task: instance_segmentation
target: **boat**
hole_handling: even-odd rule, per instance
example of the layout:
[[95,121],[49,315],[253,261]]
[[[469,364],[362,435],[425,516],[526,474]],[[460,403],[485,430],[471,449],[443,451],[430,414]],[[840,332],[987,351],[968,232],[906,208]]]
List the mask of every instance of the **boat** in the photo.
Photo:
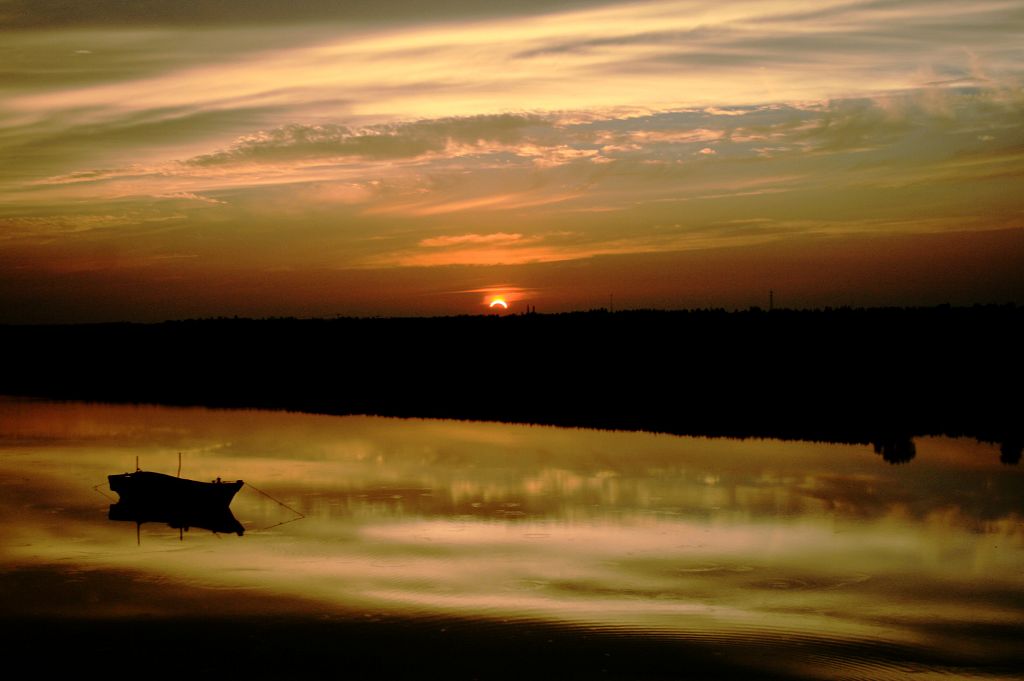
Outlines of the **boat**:
[[210,482],[196,481],[154,472],[137,470],[133,473],[108,475],[109,488],[119,495],[119,501],[109,507],[109,520],[134,521],[139,525],[145,522],[161,522],[180,530],[198,527],[217,533],[235,533],[241,536],[245,530],[231,512],[229,506],[235,495],[245,483],[241,480],[223,481],[219,478]]
[[223,481],[219,478],[211,482],[201,482],[149,471],[138,471],[131,473],[108,475],[109,488],[119,495],[122,503],[137,504],[176,505],[197,507],[227,507],[244,484],[243,480]]

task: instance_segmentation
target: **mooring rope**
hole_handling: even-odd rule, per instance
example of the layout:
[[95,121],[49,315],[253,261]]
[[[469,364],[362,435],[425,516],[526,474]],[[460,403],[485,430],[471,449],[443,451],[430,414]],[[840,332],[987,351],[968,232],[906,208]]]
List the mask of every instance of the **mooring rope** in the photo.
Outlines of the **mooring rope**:
[[296,515],[295,518],[277,523],[268,527],[262,528],[257,531],[262,531],[270,529],[305,518],[305,514],[304,514],[281,501],[277,499],[268,493],[256,487],[250,483],[246,482],[245,485],[252,488],[255,491],[278,504]]
[[92,487],[93,490],[99,493],[103,496],[109,500],[116,502],[119,500],[107,494],[98,488],[105,486],[109,486],[109,482],[105,482],[96,485]]

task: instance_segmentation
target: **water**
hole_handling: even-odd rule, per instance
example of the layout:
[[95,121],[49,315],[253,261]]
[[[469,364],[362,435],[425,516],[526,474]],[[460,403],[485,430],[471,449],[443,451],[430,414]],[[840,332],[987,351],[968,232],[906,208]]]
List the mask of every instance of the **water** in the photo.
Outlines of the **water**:
[[[1024,490],[1019,466],[1001,464],[998,447],[967,440],[920,438],[910,463],[890,465],[869,446],[749,440],[745,441],[449,421],[317,416],[288,413],[54,403],[0,399],[0,614],[5,639],[72,649],[115,651],[130,637],[139,655],[182,635],[211,670],[219,659],[194,629],[198,621],[232,644],[233,663],[257,660],[261,646],[292,654],[284,669],[333,668],[341,638],[347,642],[339,662],[357,676],[511,677],[526,673],[572,677],[672,678],[756,675],[786,678],[1015,678],[1024,672],[1020,643],[1024,628]],[[230,508],[246,529],[244,537],[204,531],[108,520],[107,475],[141,468],[175,474],[180,451],[183,478],[247,480]],[[404,666],[396,647],[422,664]]]

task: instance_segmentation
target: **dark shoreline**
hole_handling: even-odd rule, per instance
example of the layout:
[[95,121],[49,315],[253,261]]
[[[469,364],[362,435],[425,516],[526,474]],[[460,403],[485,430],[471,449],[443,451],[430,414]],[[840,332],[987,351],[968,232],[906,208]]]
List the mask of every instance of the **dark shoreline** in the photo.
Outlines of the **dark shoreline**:
[[[91,664],[155,678],[212,678],[248,676],[285,679],[314,674],[335,678],[425,679],[439,675],[456,680],[549,678],[570,679],[639,679],[651,681],[686,678],[795,680],[821,677],[786,670],[787,659],[812,652],[827,658],[842,659],[851,655],[849,648],[826,641],[787,645],[776,640],[706,641],[696,638],[646,636],[639,633],[520,620],[486,621],[439,617],[421,620],[368,614],[364,616],[135,617],[117,618],[0,618],[0,634],[10,649],[41,661],[56,648],[61,654],[45,663],[47,671],[72,672]],[[857,654],[894,664],[924,666],[937,664],[956,667],[958,662],[907,647],[882,643],[864,646]],[[988,671],[1015,670],[1018,659],[991,661]]]
[[358,319],[214,319],[145,324],[0,326],[0,341],[11,359],[0,380],[0,393],[61,399],[291,410],[316,413],[450,418],[732,437],[763,437],[873,444],[884,449],[921,435],[965,436],[1000,444],[1006,457],[1018,459],[1024,433],[1021,341],[1024,307],[1006,305],[964,307],[743,311],[640,311],[434,318]]
[[[143,573],[78,566],[62,562],[0,572],[0,590],[10,605],[0,616],[0,635],[7,648],[55,673],[80,672],[89,665],[160,679],[239,677],[248,673],[260,678],[296,678],[297,674],[353,678],[424,679],[442,674],[451,680],[546,678],[577,679],[803,679],[830,678],[834,664],[862,665],[866,675],[881,667],[936,672],[1011,676],[1022,668],[1018,627],[994,623],[987,627],[988,639],[1002,643],[1001,654],[980,659],[975,655],[897,640],[804,635],[787,638],[754,628],[740,635],[686,633],[524,617],[462,617],[442,614],[402,615],[365,607],[333,609],[315,601],[295,600],[252,589],[224,590],[191,583],[176,591]],[[929,630],[938,635],[959,636],[965,623],[941,622]]]

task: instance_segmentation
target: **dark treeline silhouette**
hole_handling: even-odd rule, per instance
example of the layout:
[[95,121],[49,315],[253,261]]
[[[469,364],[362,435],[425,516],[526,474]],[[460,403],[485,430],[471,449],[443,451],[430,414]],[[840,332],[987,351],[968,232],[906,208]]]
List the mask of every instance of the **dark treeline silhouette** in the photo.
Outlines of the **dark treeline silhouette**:
[[575,313],[431,318],[331,319],[210,319],[147,324],[0,326],[0,342],[8,357],[0,382],[1,393],[68,399],[286,409],[326,413],[460,418],[741,437],[770,437],[872,443],[898,461],[913,451],[891,445],[925,434],[964,435],[1003,444],[1003,461],[1018,461],[1022,431],[1021,352],[1022,306],[796,310],[595,311]]
[[911,462],[916,456],[916,446],[912,439],[907,437],[872,442],[875,453],[881,455],[885,461],[891,464],[901,464]]
[[1015,465],[1019,463],[1024,452],[1024,445],[1018,435],[1016,439],[1011,438],[1002,442],[1000,448],[1000,459],[1002,463],[1009,465]]

